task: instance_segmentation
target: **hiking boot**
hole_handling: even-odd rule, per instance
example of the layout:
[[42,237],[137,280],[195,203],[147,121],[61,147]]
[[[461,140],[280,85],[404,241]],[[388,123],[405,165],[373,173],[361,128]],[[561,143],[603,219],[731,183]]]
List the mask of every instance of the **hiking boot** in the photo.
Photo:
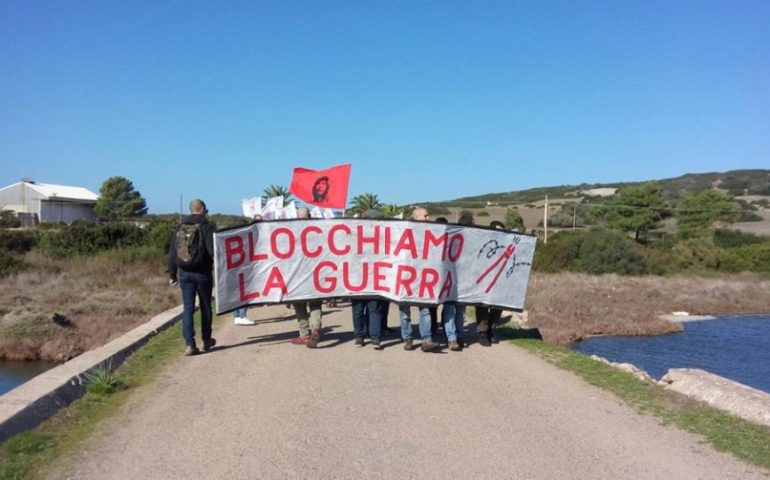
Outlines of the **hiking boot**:
[[199,349],[194,345],[187,345],[185,348],[184,352],[184,356],[191,356],[196,355],[200,353]]
[[463,337],[458,336],[456,340],[461,349],[465,348],[467,346],[462,338]]
[[436,350],[441,345],[431,340],[424,340],[421,344],[420,348],[424,352],[430,352]]
[[355,345],[358,346],[363,347],[364,345],[364,338],[362,337],[356,337],[354,341]]
[[499,343],[499,341],[497,337],[493,334],[493,330],[491,328],[488,332],[488,337],[490,342],[495,344]]
[[212,337],[211,339],[203,341],[203,352],[207,352],[213,348],[216,344],[216,340]]
[[384,347],[381,344],[380,339],[376,338],[378,339],[373,339],[372,338],[371,343],[375,350],[383,350]]
[[307,336],[301,336],[295,337],[290,340],[290,343],[298,345],[307,345],[310,341],[310,337],[309,335]]
[[488,336],[487,332],[479,332],[479,338],[478,343],[483,346],[487,347],[491,347],[491,342]]
[[460,345],[457,341],[450,341],[448,344],[449,350],[454,351],[462,351],[462,347]]
[[318,329],[314,329],[311,333],[309,340],[306,345],[309,348],[317,348],[320,340],[320,330]]
[[413,343],[413,339],[409,338],[409,339],[404,340],[404,350],[410,351],[415,349],[415,347]]

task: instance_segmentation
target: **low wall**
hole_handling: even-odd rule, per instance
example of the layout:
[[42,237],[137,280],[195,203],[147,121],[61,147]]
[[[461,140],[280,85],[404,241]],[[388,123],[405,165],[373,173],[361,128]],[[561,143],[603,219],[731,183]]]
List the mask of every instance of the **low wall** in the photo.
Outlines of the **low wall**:
[[748,420],[770,427],[770,394],[764,392],[699,369],[670,369],[661,381],[666,388],[695,399],[703,401],[714,407],[736,415]]
[[177,306],[153,317],[154,318],[105,345],[85,353],[30,380],[0,397],[0,443],[25,430],[32,429],[84,394],[85,374],[99,368],[116,369],[132,353],[152,337],[175,323],[181,318],[182,306]]

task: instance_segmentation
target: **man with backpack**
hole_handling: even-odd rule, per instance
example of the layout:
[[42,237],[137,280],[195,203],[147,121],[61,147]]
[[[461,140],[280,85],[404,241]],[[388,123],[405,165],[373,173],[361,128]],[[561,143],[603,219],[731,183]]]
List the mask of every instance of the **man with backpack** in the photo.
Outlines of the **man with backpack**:
[[189,206],[191,214],[185,217],[177,229],[170,246],[168,261],[168,268],[171,286],[180,284],[183,300],[182,328],[186,346],[184,354],[188,356],[200,353],[196,345],[193,318],[196,294],[199,300],[201,316],[201,333],[203,341],[203,350],[208,352],[217,342],[211,336],[212,314],[211,304],[213,285],[213,239],[214,229],[206,217],[207,211],[205,203],[199,199],[193,199]]

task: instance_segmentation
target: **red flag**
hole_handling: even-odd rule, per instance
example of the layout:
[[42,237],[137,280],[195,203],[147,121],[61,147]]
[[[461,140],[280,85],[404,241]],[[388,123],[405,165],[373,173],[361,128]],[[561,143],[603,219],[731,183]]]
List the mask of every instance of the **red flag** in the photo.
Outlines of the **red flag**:
[[351,165],[345,164],[321,170],[314,170],[298,167],[294,169],[293,176],[289,191],[304,202],[323,208],[346,209],[347,196]]

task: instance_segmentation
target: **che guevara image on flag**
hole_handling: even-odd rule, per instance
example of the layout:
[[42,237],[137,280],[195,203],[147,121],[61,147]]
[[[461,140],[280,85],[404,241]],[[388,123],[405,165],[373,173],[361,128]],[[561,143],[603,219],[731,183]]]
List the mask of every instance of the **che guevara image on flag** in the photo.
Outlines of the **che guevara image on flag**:
[[300,167],[294,168],[292,180],[289,191],[298,198],[306,203],[323,208],[345,209],[346,205],[351,164],[344,164],[321,170],[314,170]]

